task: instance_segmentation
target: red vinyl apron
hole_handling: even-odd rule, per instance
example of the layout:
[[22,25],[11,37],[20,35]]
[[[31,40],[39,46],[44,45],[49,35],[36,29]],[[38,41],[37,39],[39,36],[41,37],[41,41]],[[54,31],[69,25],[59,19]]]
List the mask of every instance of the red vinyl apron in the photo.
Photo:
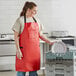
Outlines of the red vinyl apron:
[[36,71],[40,69],[40,53],[39,40],[39,27],[37,23],[38,22],[30,22],[28,23],[24,23],[24,28],[22,33],[20,34],[19,41],[20,48],[23,55],[22,59],[21,60],[17,58],[17,54],[16,57],[16,65],[15,63],[16,71],[28,72],[31,71]]

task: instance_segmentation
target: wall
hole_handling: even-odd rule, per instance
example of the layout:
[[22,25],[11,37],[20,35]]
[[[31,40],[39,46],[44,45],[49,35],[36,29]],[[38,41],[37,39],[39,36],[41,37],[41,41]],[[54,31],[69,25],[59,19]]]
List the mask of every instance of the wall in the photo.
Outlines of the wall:
[[[76,32],[75,28],[76,28],[75,24],[76,26],[76,20],[75,22],[76,18],[76,13],[75,8],[76,10],[76,4],[75,6],[76,1],[74,0],[28,0],[29,1],[33,1],[37,3],[38,7],[38,12],[37,16],[38,16],[41,22],[44,26],[45,30],[44,28],[44,32],[48,32],[56,30],[62,31],[60,30],[65,31],[63,30],[69,31],[70,34],[75,35],[76,35],[75,32]],[[15,21],[19,15],[21,11],[25,1],[27,0],[1,0],[0,1],[0,33],[12,33],[11,27],[12,27]]]

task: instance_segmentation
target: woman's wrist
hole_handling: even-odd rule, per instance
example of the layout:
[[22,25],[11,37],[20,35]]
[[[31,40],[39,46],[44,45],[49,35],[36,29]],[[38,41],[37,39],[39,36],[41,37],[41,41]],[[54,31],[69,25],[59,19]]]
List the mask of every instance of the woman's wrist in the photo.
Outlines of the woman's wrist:
[[15,51],[20,52],[20,48],[16,48],[18,49]]

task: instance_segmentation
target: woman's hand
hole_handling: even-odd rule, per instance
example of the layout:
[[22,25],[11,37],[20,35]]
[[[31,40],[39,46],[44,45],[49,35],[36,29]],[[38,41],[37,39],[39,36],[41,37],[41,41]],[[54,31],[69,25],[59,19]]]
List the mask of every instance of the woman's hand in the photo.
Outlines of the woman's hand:
[[21,50],[20,49],[16,51],[17,55],[18,58],[21,59],[22,59],[23,56]]
[[57,42],[63,42],[60,40],[50,40],[50,43],[48,44],[52,45]]
[[53,42],[48,43],[51,45],[52,45],[57,41]]

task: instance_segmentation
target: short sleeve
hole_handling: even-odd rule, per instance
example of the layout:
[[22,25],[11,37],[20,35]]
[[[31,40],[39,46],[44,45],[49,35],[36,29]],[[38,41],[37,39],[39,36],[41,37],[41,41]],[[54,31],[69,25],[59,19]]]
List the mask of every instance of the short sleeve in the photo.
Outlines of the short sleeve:
[[18,17],[14,24],[12,28],[12,30],[17,32],[20,33],[20,31],[21,25],[20,27],[21,23],[20,25],[20,19]]
[[39,19],[37,19],[37,22],[39,26],[39,32],[43,32],[44,28],[42,23],[41,23]]

